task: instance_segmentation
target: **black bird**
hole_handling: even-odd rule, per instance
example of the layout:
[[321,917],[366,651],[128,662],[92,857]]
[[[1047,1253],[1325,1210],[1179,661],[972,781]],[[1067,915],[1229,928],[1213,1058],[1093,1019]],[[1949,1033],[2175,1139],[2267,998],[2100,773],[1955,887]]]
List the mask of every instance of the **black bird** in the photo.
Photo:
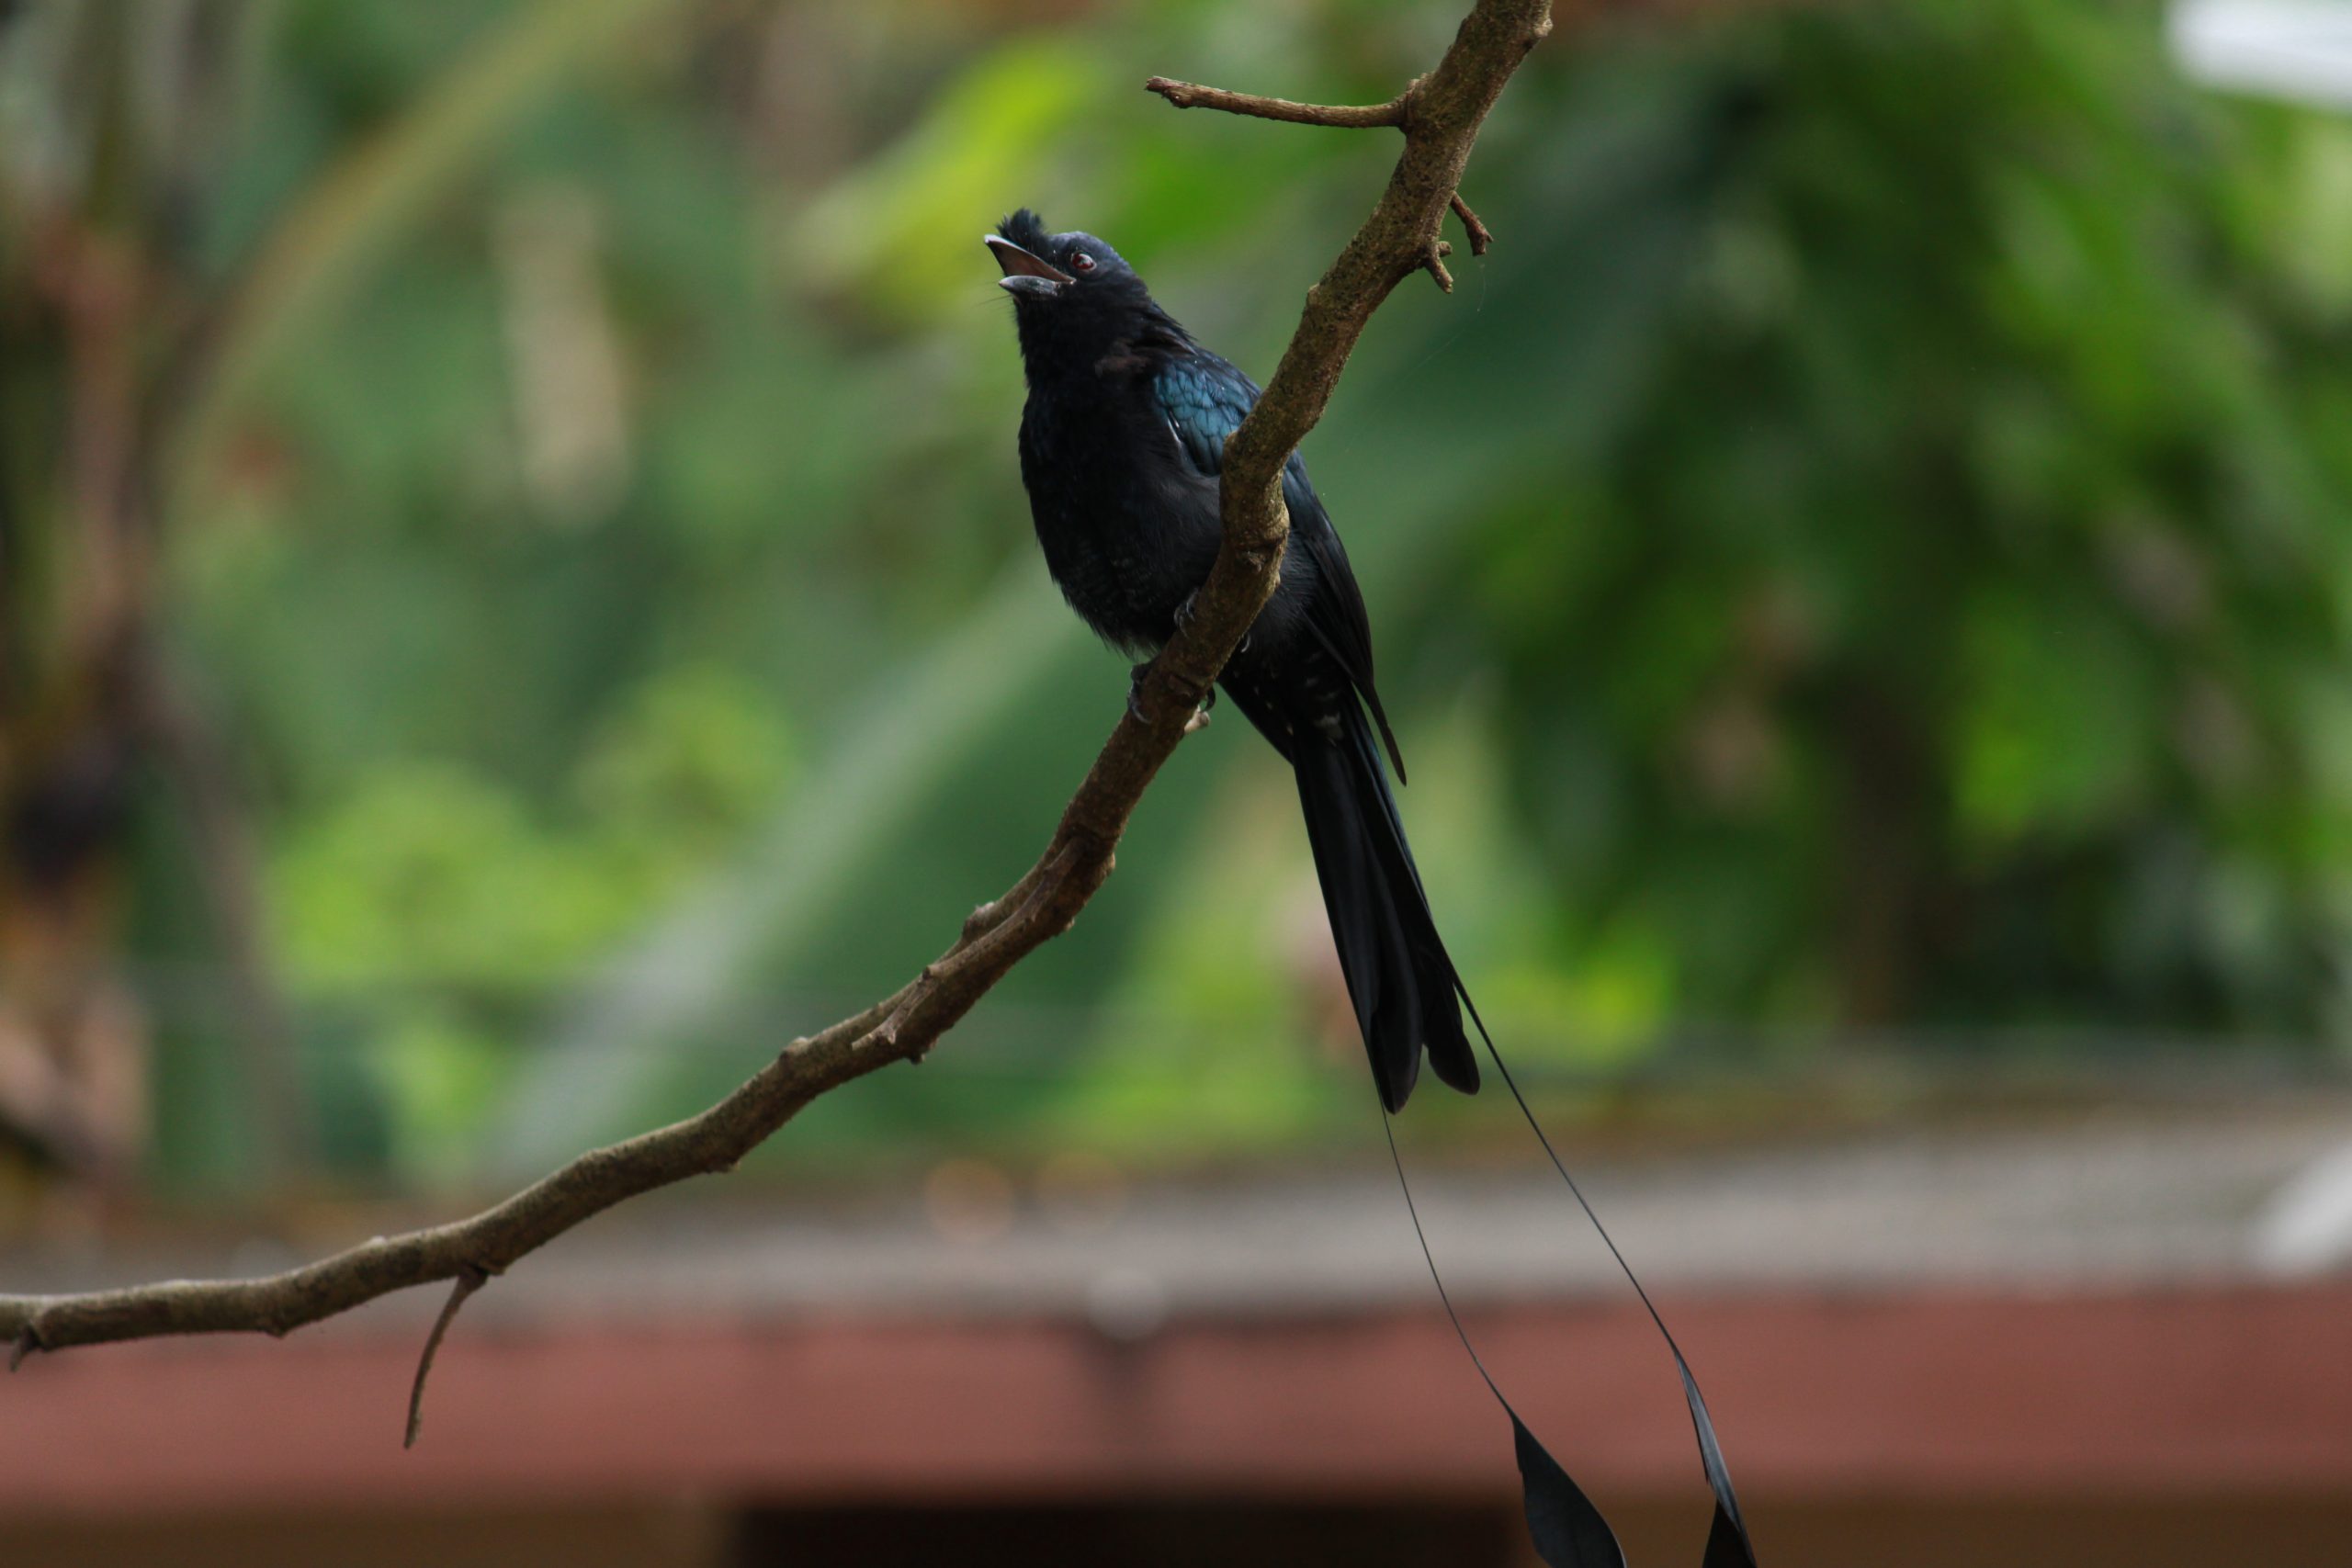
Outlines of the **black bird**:
[[[1083,232],[1051,233],[1024,208],[987,236],[1012,299],[1029,393],[1019,434],[1022,471],[1048,570],[1071,606],[1101,637],[1135,656],[1152,656],[1170,639],[1211,568],[1221,540],[1219,475],[1225,442],[1256,400],[1261,389],[1233,365],[1204,348],[1152,299],[1141,278],[1105,243]],[[1219,681],[1237,707],[1292,764],[1339,956],[1384,1105],[1400,1110],[1415,1084],[1424,1049],[1441,1080],[1468,1094],[1480,1080],[1458,1006],[1459,979],[1435,927],[1384,770],[1381,748],[1405,772],[1375,689],[1367,614],[1342,546],[1298,456],[1292,456],[1283,483],[1292,530],[1279,585]]]

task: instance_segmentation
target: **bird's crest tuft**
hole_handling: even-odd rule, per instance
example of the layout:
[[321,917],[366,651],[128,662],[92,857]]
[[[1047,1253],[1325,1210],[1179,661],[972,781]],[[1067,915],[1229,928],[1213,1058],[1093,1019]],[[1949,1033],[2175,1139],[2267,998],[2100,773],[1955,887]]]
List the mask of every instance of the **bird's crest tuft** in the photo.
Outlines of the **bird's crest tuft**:
[[1001,220],[997,231],[1000,236],[1035,255],[1043,256],[1051,237],[1043,221],[1034,210],[1023,207]]

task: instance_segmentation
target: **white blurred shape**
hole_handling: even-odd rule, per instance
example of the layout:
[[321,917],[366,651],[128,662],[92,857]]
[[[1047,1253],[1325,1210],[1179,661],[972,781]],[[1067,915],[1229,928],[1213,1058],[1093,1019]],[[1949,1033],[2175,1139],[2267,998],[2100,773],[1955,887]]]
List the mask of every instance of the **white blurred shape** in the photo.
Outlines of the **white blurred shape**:
[[2328,1271],[2352,1261],[2352,1145],[2342,1145],[2301,1169],[2273,1194],[2256,1219],[2252,1249],[2253,1262],[2265,1271],[2283,1275],[2309,1275]]
[[2177,0],[2169,14],[2168,34],[2173,57],[2187,75],[2205,85],[2337,108],[2352,108],[2352,0]]

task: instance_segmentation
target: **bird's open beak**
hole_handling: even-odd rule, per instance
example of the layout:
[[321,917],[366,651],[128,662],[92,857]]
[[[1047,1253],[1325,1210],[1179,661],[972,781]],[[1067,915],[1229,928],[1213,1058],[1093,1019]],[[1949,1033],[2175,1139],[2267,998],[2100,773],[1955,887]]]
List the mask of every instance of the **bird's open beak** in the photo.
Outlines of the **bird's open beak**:
[[1074,280],[1072,276],[1002,236],[991,233],[983,236],[984,243],[993,252],[1004,275],[1000,281],[1001,288],[1019,296],[1049,297]]

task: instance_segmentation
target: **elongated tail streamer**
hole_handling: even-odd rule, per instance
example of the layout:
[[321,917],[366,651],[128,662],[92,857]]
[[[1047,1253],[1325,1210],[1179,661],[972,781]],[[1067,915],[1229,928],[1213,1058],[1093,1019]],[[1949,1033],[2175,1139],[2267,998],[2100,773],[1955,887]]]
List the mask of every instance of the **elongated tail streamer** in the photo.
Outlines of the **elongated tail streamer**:
[[[1418,1242],[1452,1325],[1488,1389],[1511,1420],[1530,1532],[1538,1553],[1551,1568],[1625,1568],[1622,1549],[1595,1505],[1537,1439],[1505,1397],[1474,1347],[1442,1279],[1419,1217],[1387,1111],[1383,1108],[1383,1127]],[[1662,1315],[1537,1119],[1457,975],[1457,993],[1516,1105],[1550,1162],[1632,1287],[1672,1356],[1694,1428],[1703,1473],[1713,1497],[1713,1515],[1701,1568],[1758,1568],[1713,1420],[1694,1374]]]

